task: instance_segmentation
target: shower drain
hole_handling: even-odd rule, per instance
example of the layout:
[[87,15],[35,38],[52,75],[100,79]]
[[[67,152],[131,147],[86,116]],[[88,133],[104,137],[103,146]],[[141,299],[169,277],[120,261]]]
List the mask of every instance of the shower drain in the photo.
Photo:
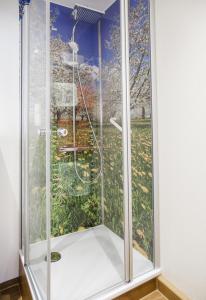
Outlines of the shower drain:
[[[58,252],[51,252],[51,262],[56,262],[60,260],[61,258],[61,254]],[[45,261],[47,261],[47,255],[45,258]]]

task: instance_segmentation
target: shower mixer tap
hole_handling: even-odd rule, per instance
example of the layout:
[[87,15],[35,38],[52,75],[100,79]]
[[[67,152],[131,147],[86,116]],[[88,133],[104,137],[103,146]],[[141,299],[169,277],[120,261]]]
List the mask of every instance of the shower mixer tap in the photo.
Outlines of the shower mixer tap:
[[57,133],[58,136],[61,137],[66,137],[68,134],[68,130],[64,128],[58,128]]

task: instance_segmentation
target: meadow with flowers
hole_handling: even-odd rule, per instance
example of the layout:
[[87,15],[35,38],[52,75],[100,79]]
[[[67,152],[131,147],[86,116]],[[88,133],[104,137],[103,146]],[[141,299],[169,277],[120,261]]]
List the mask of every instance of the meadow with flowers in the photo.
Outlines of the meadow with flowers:
[[[76,231],[81,230],[101,224],[102,222],[117,234],[122,237],[124,228],[123,195],[123,159],[122,136],[115,128],[108,125],[103,128],[104,137],[103,152],[103,182],[99,179],[93,184],[84,184],[79,180],[75,174],[73,162],[73,153],[58,153],[59,141],[56,132],[56,128],[53,124],[52,145],[51,176],[52,206],[52,235],[57,236]],[[153,214],[152,187],[152,137],[150,119],[132,122],[132,136],[131,134],[132,147],[131,151],[132,157],[132,198],[133,220],[133,246],[144,255],[152,259]],[[88,172],[88,176],[91,176],[91,169],[97,172],[99,165],[99,159],[93,150],[86,150],[78,153],[78,172],[84,176],[85,172]],[[103,201],[104,221],[102,217],[101,184],[103,183]],[[83,134],[89,135],[84,130]]]

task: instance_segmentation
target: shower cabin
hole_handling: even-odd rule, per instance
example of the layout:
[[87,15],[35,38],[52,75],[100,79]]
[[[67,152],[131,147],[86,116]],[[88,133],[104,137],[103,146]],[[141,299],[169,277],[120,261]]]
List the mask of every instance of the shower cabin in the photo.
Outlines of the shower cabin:
[[57,300],[112,299],[145,281],[155,277],[159,273],[157,179],[157,167],[155,83],[153,1],[145,0],[52,0],[21,1],[20,29],[21,35],[21,63],[22,147],[22,243],[21,256],[34,298],[38,299]]

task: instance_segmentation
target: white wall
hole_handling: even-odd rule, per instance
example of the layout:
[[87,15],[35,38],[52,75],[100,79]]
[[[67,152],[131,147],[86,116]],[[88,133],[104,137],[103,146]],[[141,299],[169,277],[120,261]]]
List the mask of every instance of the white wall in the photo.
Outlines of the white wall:
[[19,238],[19,165],[19,82],[18,78],[19,74],[19,40],[18,17],[18,0],[1,0],[0,3],[0,283],[18,276],[18,260]]
[[160,205],[161,249],[161,262],[164,275],[193,300],[206,300],[206,294],[206,0],[156,0],[156,27],[157,61],[159,141]]

